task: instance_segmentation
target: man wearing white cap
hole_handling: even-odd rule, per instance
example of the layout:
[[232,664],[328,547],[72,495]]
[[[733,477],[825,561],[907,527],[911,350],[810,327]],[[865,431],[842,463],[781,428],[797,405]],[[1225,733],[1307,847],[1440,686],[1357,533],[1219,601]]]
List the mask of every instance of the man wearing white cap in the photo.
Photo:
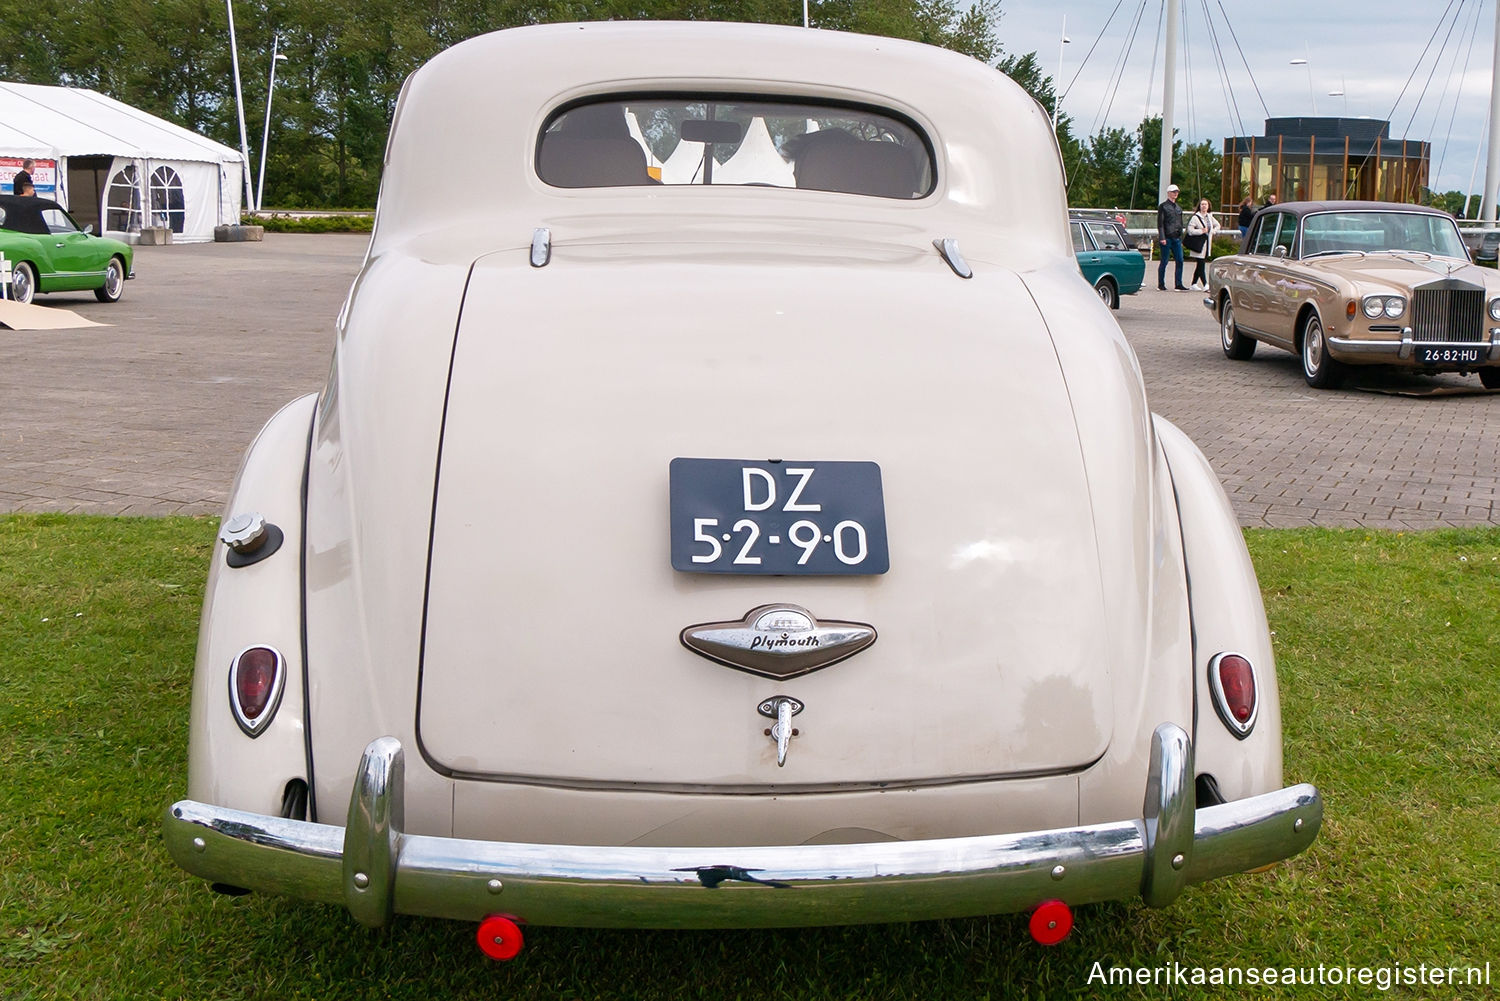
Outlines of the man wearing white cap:
[[1166,290],[1165,282],[1167,258],[1169,254],[1175,259],[1175,289],[1179,291],[1189,291],[1183,283],[1183,240],[1184,228],[1182,210],[1178,203],[1180,188],[1172,183],[1167,190],[1167,199],[1158,206],[1158,237],[1162,250],[1158,274],[1158,290]]

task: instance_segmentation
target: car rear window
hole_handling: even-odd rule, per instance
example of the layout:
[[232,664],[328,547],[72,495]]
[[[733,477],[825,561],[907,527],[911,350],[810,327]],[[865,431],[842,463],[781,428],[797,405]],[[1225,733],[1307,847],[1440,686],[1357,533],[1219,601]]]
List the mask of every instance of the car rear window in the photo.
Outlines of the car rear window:
[[667,185],[735,185],[810,189],[898,199],[922,198],[932,190],[936,173],[930,143],[916,126],[892,113],[869,108],[753,98],[671,95],[600,100],[569,106],[548,119],[537,142],[537,175],[548,185],[567,188]]

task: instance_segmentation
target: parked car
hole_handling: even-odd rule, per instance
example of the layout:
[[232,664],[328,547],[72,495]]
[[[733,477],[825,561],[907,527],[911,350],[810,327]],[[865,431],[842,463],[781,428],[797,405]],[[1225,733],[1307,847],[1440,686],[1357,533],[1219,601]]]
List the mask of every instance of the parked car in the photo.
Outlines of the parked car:
[[1441,210],[1410,204],[1339,201],[1285,203],[1261,211],[1254,220],[1242,253],[1217,259],[1210,266],[1210,289],[1203,303],[1218,317],[1224,354],[1234,360],[1248,360],[1260,341],[1299,354],[1307,384],[1316,388],[1335,387],[1353,366],[1388,365],[1424,372],[1477,373],[1486,389],[1500,389],[1500,274],[1472,264],[1453,218]]
[[[193,685],[187,797],[164,815],[165,844],[181,867],[216,884],[341,904],[368,926],[405,914],[475,920],[488,955],[514,955],[522,925],[686,927],[796,926],[1028,911],[1038,940],[1059,941],[1077,904],[1129,897],[1164,906],[1187,885],[1290,858],[1313,842],[1323,807],[1313,786],[1283,787],[1279,694],[1260,594],[1234,515],[1205,458],[1177,428],[1150,413],[1131,347],[1079,275],[1066,236],[1062,172],[1047,115],[1022,89],[979,61],[912,42],[784,27],[628,22],[516,28],[446,50],[408,80],[395,113],[372,244],[340,318],[328,385],[275,414],[248,451],[231,493],[209,575]],[[433,186],[433,161],[460,173]]]
[[1500,251],[1500,231],[1482,224],[1478,226],[1460,226],[1460,233],[1469,256],[1475,263],[1494,265],[1497,259],[1497,251]]
[[55,201],[32,196],[0,195],[0,253],[12,268],[7,297],[23,303],[31,303],[36,294],[66,291],[92,290],[101,302],[117,302],[121,297],[125,280],[133,278],[133,249],[126,243],[92,234],[92,228],[81,230],[68,212]]
[[1070,215],[1069,226],[1078,267],[1102,301],[1112,309],[1119,309],[1121,296],[1137,293],[1144,282],[1145,260],[1139,251],[1133,248],[1130,239],[1123,226],[1114,221]]

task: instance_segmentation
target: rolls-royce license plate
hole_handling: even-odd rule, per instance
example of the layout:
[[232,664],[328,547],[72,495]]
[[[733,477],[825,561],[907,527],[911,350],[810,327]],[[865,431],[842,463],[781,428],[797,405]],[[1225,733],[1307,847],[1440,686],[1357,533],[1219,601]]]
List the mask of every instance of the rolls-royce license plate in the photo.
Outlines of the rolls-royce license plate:
[[1420,346],[1416,350],[1417,360],[1422,364],[1476,363],[1480,361],[1481,347],[1468,348]]
[[698,573],[781,575],[875,575],[890,569],[880,467],[873,461],[744,460],[675,457],[670,464],[670,551],[673,570]]

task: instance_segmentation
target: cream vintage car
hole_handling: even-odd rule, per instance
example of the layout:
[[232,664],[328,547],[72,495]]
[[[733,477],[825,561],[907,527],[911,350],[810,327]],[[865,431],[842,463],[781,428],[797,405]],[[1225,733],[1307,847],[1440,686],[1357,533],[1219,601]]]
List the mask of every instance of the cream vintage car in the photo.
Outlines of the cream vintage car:
[[1331,389],[1355,366],[1393,365],[1424,372],[1476,372],[1487,389],[1500,389],[1500,274],[1472,264],[1453,218],[1441,210],[1411,204],[1339,201],[1285,203],[1257,214],[1240,253],[1211,263],[1208,295],[1203,301],[1219,320],[1222,348],[1229,359],[1248,360],[1260,340],[1299,355],[1308,385]]
[[1323,806],[1313,786],[1283,787],[1280,712],[1272,650],[1256,580],[1232,511],[1204,457],[1177,428],[1149,412],[1136,360],[1109,311],[1078,275],[1068,234],[1061,168],[1046,112],[997,71],[967,57],[905,41],[792,28],[717,24],[622,23],[524,27],[457,44],[409,78],[394,117],[373,241],[338,322],[328,385],[278,412],[251,446],[232,490],[207,588],[193,691],[188,796],[164,815],[165,842],[181,867],[216,884],[340,904],[368,926],[405,914],[474,920],[487,954],[514,955],[522,925],[685,927],[797,926],[1026,912],[1039,940],[1060,940],[1077,904],[1132,897],[1163,906],[1188,885],[1293,857],[1315,839]]

